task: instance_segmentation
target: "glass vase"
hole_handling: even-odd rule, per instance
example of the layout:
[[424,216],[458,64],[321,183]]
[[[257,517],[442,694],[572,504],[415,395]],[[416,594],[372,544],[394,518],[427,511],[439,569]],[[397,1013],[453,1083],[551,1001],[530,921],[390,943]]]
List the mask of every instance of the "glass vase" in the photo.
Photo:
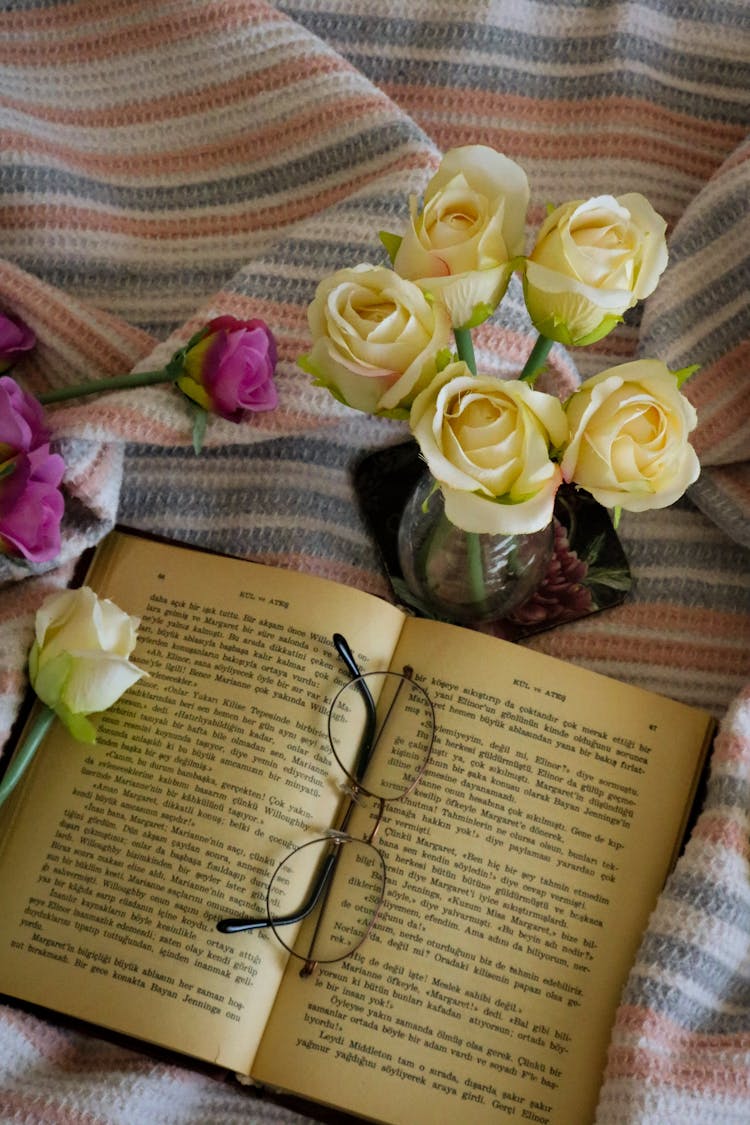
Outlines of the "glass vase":
[[544,578],[553,550],[553,523],[539,531],[513,535],[469,533],[456,527],[445,517],[443,496],[428,473],[419,480],[407,502],[400,520],[398,536],[398,554],[404,581],[412,604],[430,616],[462,624],[487,623],[507,616],[530,597]]

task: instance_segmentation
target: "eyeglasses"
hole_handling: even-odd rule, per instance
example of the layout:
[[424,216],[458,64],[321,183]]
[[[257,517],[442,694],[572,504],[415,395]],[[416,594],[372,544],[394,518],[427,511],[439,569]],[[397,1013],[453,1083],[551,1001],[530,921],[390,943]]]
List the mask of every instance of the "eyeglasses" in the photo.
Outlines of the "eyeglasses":
[[[299,976],[309,976],[317,965],[341,961],[356,951],[372,931],[384,899],[386,876],[385,860],[374,843],[389,803],[405,799],[416,787],[430,761],[435,731],[434,707],[425,690],[414,680],[411,666],[400,672],[360,672],[346,639],[337,633],[332,641],[353,678],[335,694],[328,712],[328,737],[335,761],[346,779],[343,787],[349,798],[337,827],[320,838],[299,845],[279,864],[268,883],[265,918],[229,918],[217,922],[218,931],[229,934],[270,928],[285,949],[303,962]],[[377,802],[373,825],[362,839],[348,832],[353,813],[367,798]]]

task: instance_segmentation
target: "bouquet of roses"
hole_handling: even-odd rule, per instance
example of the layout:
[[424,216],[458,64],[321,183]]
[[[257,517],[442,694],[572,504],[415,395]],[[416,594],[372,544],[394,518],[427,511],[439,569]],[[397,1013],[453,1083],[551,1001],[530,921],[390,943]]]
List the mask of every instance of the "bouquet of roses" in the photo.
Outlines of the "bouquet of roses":
[[[536,531],[550,524],[556,492],[563,479],[585,489],[606,508],[640,511],[672,504],[698,476],[699,461],[688,439],[698,419],[680,386],[694,368],[673,373],[656,357],[614,366],[586,380],[565,402],[533,386],[554,341],[577,348],[600,340],[621,321],[626,311],[653,291],[667,262],[664,222],[643,196],[636,193],[572,201],[550,210],[528,255],[523,254],[529,190],[525,173],[514,161],[482,145],[448,151],[420,202],[411,198],[411,220],[405,234],[380,233],[392,266],[360,264],[337,272],[321,281],[308,312],[313,347],[299,364],[343,403],[353,408],[386,417],[406,419],[436,485],[443,493],[446,517],[464,532],[508,534]],[[514,271],[520,271],[527,310],[539,337],[519,378],[507,380],[477,372],[470,331],[496,311]]]

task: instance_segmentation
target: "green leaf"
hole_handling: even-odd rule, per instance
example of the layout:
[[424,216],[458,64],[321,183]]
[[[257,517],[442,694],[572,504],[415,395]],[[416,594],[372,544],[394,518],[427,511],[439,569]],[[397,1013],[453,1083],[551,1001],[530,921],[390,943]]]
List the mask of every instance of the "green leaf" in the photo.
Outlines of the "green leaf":
[[435,357],[436,367],[436,371],[439,373],[447,367],[451,363],[455,361],[457,355],[447,345],[439,350]]
[[684,383],[701,368],[699,364],[694,364],[673,372],[677,380],[677,385],[680,389]]
[[492,503],[498,504],[504,506],[509,506],[526,503],[538,494],[534,492],[513,498],[509,492],[500,496],[488,496],[484,493],[477,490],[473,494]]
[[54,709],[59,719],[75,739],[82,742],[91,744],[96,742],[96,729],[85,715],[72,712],[64,704],[60,703]]
[[439,489],[439,485],[437,481],[433,480],[431,489],[425,498],[421,506],[422,512],[426,514],[429,508],[429,504],[432,497]]
[[306,373],[314,377],[319,378],[320,374],[319,370],[312,364],[309,354],[303,354],[298,356],[296,362],[298,367]]
[[189,344],[175,352],[164,369],[167,375],[175,382],[179,377],[185,373],[184,361],[189,346],[191,346],[192,340]]
[[617,530],[618,529],[622,513],[622,508],[618,505],[613,508],[612,514],[612,524],[614,529]]
[[401,244],[403,240],[401,236],[385,231],[379,231],[378,236],[381,242],[384,246],[391,262],[393,264]]
[[481,302],[474,307],[471,316],[467,322],[461,326],[461,330],[467,330],[476,327],[485,321],[494,311],[494,307],[485,302]]
[[595,562],[600,552],[606,541],[606,534],[603,532],[596,536],[588,543],[584,553],[578,556],[591,567]]
[[594,343],[608,335],[617,325],[623,321],[623,316],[611,315],[613,316],[606,316],[594,330],[588,334],[571,342],[571,346],[582,347]]
[[547,217],[554,213],[557,208],[552,202],[546,202],[545,207]]
[[208,335],[212,330],[206,325],[204,325],[193,334],[184,346],[176,355],[184,354]]
[[374,415],[381,418],[398,421],[404,421],[408,420],[410,416],[410,408],[397,406],[389,409],[381,409],[374,411]]
[[324,371],[313,363],[309,355],[300,355],[297,360],[297,364],[304,372],[312,377],[313,385],[327,389],[332,397],[343,405],[350,406],[338,387],[329,380]]
[[628,571],[621,567],[594,567],[589,570],[584,581],[585,585],[596,585],[627,592],[632,586],[632,579]]

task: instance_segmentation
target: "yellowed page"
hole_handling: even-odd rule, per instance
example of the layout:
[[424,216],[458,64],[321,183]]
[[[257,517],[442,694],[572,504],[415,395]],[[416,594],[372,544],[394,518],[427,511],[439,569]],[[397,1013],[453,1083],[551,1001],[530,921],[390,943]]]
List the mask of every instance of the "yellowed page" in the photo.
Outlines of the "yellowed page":
[[100,719],[97,746],[77,744],[55,723],[28,773],[0,815],[0,991],[247,1073],[284,966],[277,943],[262,932],[228,938],[214,929],[220,917],[265,914],[265,889],[270,873],[309,825],[316,833],[330,824],[340,799],[328,766],[325,701],[348,676],[329,639],[341,630],[364,663],[386,666],[402,624],[402,614],[378,599],[316,578],[114,534],[101,549],[88,583],[142,621],[134,660],[151,674]]
[[432,763],[410,800],[389,810],[381,838],[388,871],[387,900],[371,937],[353,958],[304,980],[289,970],[255,1063],[254,1077],[395,1125],[455,1121],[467,1125],[513,1120],[549,1125],[587,1125],[593,1114],[616,1004],[645,923],[666,875],[691,799],[712,723],[706,714],[524,649],[455,627],[409,619],[393,664],[412,663],[435,703],[438,731]]

